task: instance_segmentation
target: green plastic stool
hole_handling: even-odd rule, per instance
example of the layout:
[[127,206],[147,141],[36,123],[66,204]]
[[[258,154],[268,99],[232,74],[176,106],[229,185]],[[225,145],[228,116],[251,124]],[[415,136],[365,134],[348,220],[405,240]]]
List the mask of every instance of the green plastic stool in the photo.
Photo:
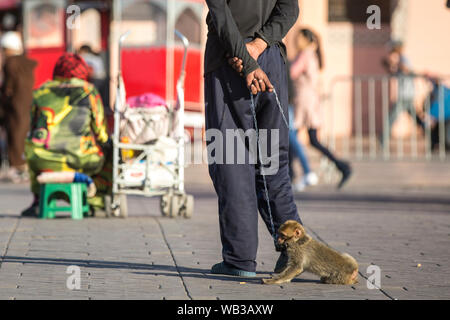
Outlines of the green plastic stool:
[[[87,202],[87,187],[85,183],[60,183],[52,184],[42,184],[40,191],[40,203],[39,218],[44,219],[51,219],[55,218],[55,212],[71,212],[71,218],[75,220],[79,220],[83,219],[84,214],[89,212],[89,205]],[[64,206],[60,207],[56,206],[57,200],[61,198],[56,197],[57,193],[61,193],[66,194],[70,202],[70,206]]]

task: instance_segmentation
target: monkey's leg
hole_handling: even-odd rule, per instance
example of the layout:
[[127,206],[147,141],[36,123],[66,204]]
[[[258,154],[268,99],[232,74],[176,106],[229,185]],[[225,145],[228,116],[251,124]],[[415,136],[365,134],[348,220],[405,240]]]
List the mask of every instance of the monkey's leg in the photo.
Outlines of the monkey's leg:
[[325,284],[345,285],[349,285],[358,283],[358,270],[356,270],[351,274],[339,274],[339,273],[324,277],[321,277],[321,282]]
[[288,266],[283,272],[276,276],[270,279],[264,279],[262,280],[264,284],[280,284],[290,282],[293,278],[297,276],[303,272],[303,268],[299,266],[293,265],[295,266]]
[[321,277],[320,279],[321,283],[326,284],[332,284],[332,283],[329,277]]
[[324,284],[341,285],[346,284],[345,279],[341,274],[337,273],[335,274],[333,274],[326,276],[321,277],[320,281]]

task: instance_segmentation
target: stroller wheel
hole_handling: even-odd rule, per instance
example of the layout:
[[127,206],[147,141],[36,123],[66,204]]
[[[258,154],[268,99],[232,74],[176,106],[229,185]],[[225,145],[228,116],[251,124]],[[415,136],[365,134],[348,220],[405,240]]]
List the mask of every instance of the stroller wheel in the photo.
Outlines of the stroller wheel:
[[161,195],[160,202],[160,207],[162,215],[168,217],[173,218],[177,217],[180,210],[182,204],[182,200],[180,196],[176,195],[169,191],[169,192],[162,196]]
[[160,208],[162,215],[166,217],[169,216],[170,206],[170,197],[172,197],[168,194],[164,194],[166,195],[161,196],[160,201]]
[[120,197],[120,204],[119,208],[120,212],[119,213],[119,217],[123,218],[127,218],[128,216],[128,210],[127,197],[125,194],[121,194]]
[[180,216],[182,216],[187,219],[191,218],[193,214],[194,208],[194,197],[191,195],[184,195],[184,204],[181,208],[180,211]]
[[121,194],[115,197],[117,199],[114,204],[114,207],[112,209],[112,216],[122,218],[127,218],[128,216],[127,196],[125,194]]
[[105,195],[104,198],[105,211],[105,215],[108,219],[108,217],[112,217],[113,214],[112,209],[112,199],[111,195]]

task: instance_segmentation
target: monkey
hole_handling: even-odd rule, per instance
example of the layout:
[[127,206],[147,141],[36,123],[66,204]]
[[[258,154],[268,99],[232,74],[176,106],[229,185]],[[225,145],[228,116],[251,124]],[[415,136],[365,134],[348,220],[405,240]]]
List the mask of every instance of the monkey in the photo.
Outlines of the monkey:
[[358,264],[354,258],[347,254],[340,253],[317,241],[309,236],[301,224],[296,221],[291,220],[284,223],[279,229],[278,244],[285,247],[288,257],[288,262],[286,268],[280,273],[269,279],[262,279],[264,284],[278,284],[287,283],[305,271],[313,273],[319,276],[322,283],[329,284],[336,284],[349,285],[358,283]]

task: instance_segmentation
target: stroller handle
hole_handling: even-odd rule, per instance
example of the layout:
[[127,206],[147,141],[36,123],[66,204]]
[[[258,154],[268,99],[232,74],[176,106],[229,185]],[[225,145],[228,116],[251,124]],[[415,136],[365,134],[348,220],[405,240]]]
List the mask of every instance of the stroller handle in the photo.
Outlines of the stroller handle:
[[131,30],[128,30],[119,37],[119,44],[122,45],[126,38],[131,34]]
[[177,30],[175,30],[175,35],[182,41],[184,49],[181,71],[182,75],[184,75],[186,64],[187,56],[187,52],[189,44],[189,40],[180,32]]
[[118,58],[118,73],[119,83],[122,72],[122,52],[121,54],[123,44],[127,37],[131,34],[131,30],[129,30],[127,31],[121,35],[120,34],[119,40],[118,51],[119,49]]

